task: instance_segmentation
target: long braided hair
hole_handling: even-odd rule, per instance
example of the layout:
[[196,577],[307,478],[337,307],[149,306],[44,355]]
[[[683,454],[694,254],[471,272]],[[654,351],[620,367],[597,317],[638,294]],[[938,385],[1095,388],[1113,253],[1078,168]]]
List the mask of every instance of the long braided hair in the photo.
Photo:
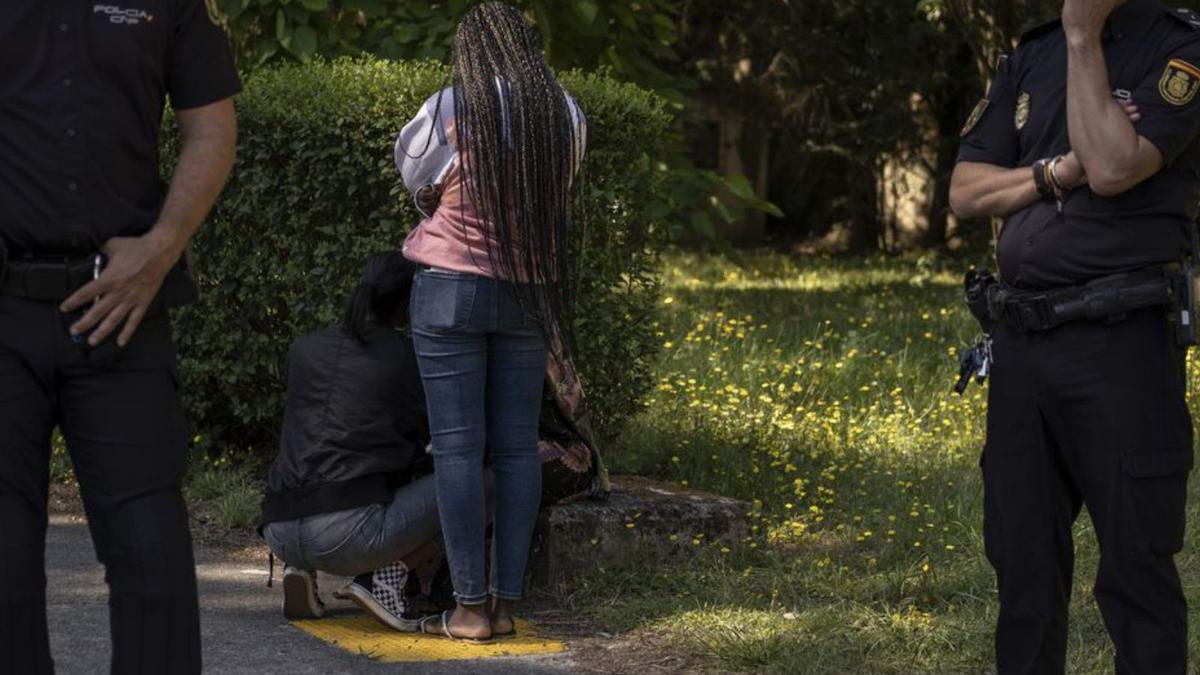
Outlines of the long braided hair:
[[568,256],[568,224],[572,209],[570,193],[573,172],[582,160],[582,141],[575,132],[575,118],[566,94],[544,58],[540,36],[517,9],[500,2],[485,2],[468,11],[456,31],[453,54],[453,84],[457,142],[462,158],[463,184],[469,201],[490,229],[489,264],[502,278],[513,282],[522,308],[541,326],[557,356],[573,342],[571,277]]

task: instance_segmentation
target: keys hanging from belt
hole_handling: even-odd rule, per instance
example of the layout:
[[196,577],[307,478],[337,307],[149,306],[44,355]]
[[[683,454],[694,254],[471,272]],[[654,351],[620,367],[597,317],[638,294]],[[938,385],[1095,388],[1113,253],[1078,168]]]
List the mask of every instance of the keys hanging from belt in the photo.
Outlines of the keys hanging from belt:
[[990,373],[994,360],[992,348],[993,342],[990,336],[984,335],[979,337],[971,348],[960,350],[959,358],[960,364],[959,378],[954,388],[954,392],[963,396],[973,378],[980,386],[986,381]]

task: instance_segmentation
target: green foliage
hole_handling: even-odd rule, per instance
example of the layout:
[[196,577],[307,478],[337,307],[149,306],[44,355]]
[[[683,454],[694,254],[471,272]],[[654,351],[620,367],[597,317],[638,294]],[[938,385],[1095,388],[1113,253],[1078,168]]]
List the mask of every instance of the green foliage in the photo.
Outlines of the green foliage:
[[258,522],[262,491],[252,478],[249,467],[240,467],[224,462],[195,464],[189,472],[185,488],[185,494],[196,518],[210,523],[223,530],[251,530]]
[[[364,54],[399,60],[447,60],[458,20],[478,0],[446,0],[420,4],[403,0],[302,0],[218,0],[243,69],[253,69],[272,62]],[[652,89],[683,110],[690,81],[667,69],[677,58],[671,46],[676,42],[681,8],[680,0],[618,0],[598,3],[593,0],[513,0],[543,35],[548,60],[554,68],[600,71],[618,79]],[[662,156],[669,189],[662,202],[672,218],[675,235],[699,234],[704,239],[716,239],[719,227],[743,219],[749,211],[763,211],[782,217],[777,207],[760,198],[741,174],[729,176],[696,168],[686,140],[676,133]]]
[[61,432],[56,430],[52,436],[50,466],[50,482],[57,484],[72,484],[76,483],[73,464]]
[[[371,253],[399,248],[406,234],[418,220],[392,159],[395,136],[428,97],[446,83],[447,71],[436,63],[345,60],[263,69],[250,77],[238,102],[241,136],[236,170],[211,218],[192,245],[203,300],[179,314],[177,328],[189,414],[204,440],[211,444],[269,451],[277,435],[283,410],[285,357],[289,342],[300,334],[337,321],[342,303]],[[599,76],[567,72],[562,80],[587,112],[591,132],[574,255],[579,283],[579,361],[601,432],[616,433],[648,386],[648,372],[656,343],[650,318],[657,295],[656,254],[665,235],[656,201],[664,174],[655,162],[671,120],[658,96]],[[170,167],[175,143],[169,141],[163,162]]]
[[[1062,0],[605,0],[513,0],[541,30],[552,65],[561,69],[606,67],[616,78],[655,90],[676,106],[676,136],[663,160],[671,175],[666,196],[678,235],[716,240],[723,232],[755,241],[770,233],[785,241],[825,237],[855,250],[892,249],[918,241],[941,248],[953,237],[981,248],[987,245],[989,227],[962,223],[954,233],[947,192],[962,124],[986,88],[1000,54],[1011,52],[1021,31],[1056,15]],[[367,53],[394,59],[446,59],[457,19],[478,0],[219,0],[245,70],[273,61]],[[925,187],[894,179],[899,165],[930,181]],[[1200,0],[1176,0],[1171,6],[1200,7]]]
[[[404,0],[217,0],[243,67],[251,68],[277,60],[307,60],[317,55],[329,57],[367,53],[391,59],[446,59],[457,22],[477,0],[445,0],[421,3]],[[672,84],[659,66],[672,57],[670,46],[676,30],[672,14],[678,0],[622,0],[599,2],[592,0],[518,0],[510,4],[521,7],[542,32],[551,64],[560,69],[609,67],[621,79],[662,89]]]

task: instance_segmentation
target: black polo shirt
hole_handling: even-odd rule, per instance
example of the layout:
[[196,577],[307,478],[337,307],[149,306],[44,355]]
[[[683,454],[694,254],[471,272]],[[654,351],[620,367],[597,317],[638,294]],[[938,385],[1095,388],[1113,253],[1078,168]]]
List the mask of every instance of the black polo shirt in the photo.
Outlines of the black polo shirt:
[[166,191],[159,173],[159,131],[166,96],[175,109],[199,107],[231,96],[241,89],[227,36],[211,17],[205,0],[3,0],[0,16],[0,236],[18,250],[96,249],[111,237],[142,234],[154,225]]
[[[1070,192],[1059,214],[1056,201],[1046,198],[1007,217],[997,248],[1001,277],[1020,288],[1042,289],[1073,285],[1102,276],[1182,259],[1189,247],[1189,231],[1200,191],[1200,30],[1196,15],[1169,10],[1157,0],[1130,0],[1111,15],[1103,42],[1113,96],[1134,101],[1143,115],[1135,130],[1161,151],[1168,165],[1159,173],[1125,193],[1111,198],[1098,196],[1085,187]],[[1025,36],[1012,58],[1003,60],[985,101],[968,122],[958,160],[1011,168],[1031,166],[1038,160],[1070,152],[1067,115],[1067,42],[1060,22],[1033,30]]]

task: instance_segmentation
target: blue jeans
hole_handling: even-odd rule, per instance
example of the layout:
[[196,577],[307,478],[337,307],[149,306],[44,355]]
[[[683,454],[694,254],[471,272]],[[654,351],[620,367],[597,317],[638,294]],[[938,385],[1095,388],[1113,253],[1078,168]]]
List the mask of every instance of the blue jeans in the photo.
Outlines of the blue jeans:
[[434,539],[439,531],[434,476],[425,476],[396,490],[390,503],[373,505],[269,524],[264,529],[264,537],[270,549],[290,566],[311,571],[320,571],[342,576],[358,576],[400,560]]
[[[460,603],[470,605],[485,603],[489,593],[505,600],[520,600],[532,535],[540,504],[541,468],[537,451],[539,418],[547,351],[542,331],[522,310],[509,283],[469,274],[427,270],[418,273],[414,283],[411,310],[415,346],[427,398],[440,517],[453,584]],[[485,537],[484,464],[485,444],[489,450],[494,481],[494,521],[490,588],[485,573]]]

